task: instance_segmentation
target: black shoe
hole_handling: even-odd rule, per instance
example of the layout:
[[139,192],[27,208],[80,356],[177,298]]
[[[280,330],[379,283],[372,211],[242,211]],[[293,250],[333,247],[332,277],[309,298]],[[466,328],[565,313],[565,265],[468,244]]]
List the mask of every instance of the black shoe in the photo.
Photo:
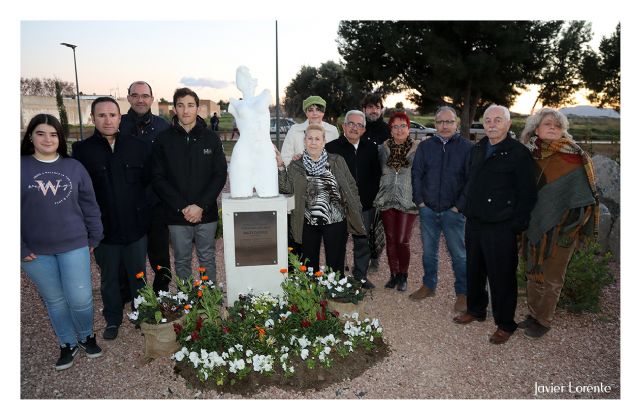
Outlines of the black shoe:
[[84,350],[88,358],[96,358],[102,356],[103,352],[101,348],[97,345],[95,333],[94,334],[86,338],[85,342],[78,342],[78,346]]
[[362,288],[367,289],[374,289],[375,287],[375,285],[367,279],[365,279],[365,281],[362,286]]
[[71,347],[69,343],[65,345],[60,347],[61,349],[60,357],[59,358],[55,365],[55,370],[60,371],[69,368],[73,365],[74,359],[78,352],[78,346]]
[[526,328],[524,333],[526,337],[532,338],[536,339],[541,337],[547,333],[551,328],[541,325],[535,318],[532,323]]
[[531,315],[527,315],[525,319],[519,323],[518,324],[518,328],[525,329],[527,329],[532,323],[536,321]]
[[391,274],[390,279],[385,285],[385,288],[387,288],[391,289],[395,288],[398,283],[399,277],[400,274]]
[[397,290],[403,292],[407,290],[407,280],[408,274],[406,273],[402,273],[397,275],[398,277]]
[[103,332],[103,339],[108,340],[115,340],[118,335],[118,330],[119,326],[115,325],[108,325]]

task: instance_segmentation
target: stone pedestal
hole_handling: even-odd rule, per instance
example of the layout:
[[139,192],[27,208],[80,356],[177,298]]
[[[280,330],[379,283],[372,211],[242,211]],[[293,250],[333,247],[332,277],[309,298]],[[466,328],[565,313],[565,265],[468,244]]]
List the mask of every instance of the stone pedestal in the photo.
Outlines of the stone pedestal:
[[281,283],[285,276],[279,270],[288,267],[287,214],[293,205],[293,197],[282,195],[271,198],[259,198],[255,195],[250,198],[231,198],[230,193],[222,193],[222,211],[225,265],[227,290],[227,305],[232,306],[240,294],[247,294],[250,288],[255,295],[266,291],[274,295],[282,295]]

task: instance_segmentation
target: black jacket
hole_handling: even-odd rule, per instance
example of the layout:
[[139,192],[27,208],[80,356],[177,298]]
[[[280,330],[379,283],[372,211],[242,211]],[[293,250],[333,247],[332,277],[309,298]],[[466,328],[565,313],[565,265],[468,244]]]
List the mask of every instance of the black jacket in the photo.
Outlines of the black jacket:
[[343,134],[339,138],[326,144],[325,148],[328,153],[338,154],[344,158],[357,185],[363,212],[373,207],[373,202],[378,192],[381,174],[381,167],[379,162],[377,146],[373,142],[361,140],[356,151],[355,147],[348,141]]
[[468,225],[475,227],[503,225],[510,228],[515,232],[524,231],[528,226],[531,212],[537,199],[537,192],[534,171],[535,164],[529,150],[515,139],[508,137],[496,145],[495,149],[489,157],[485,159],[485,155],[489,138],[485,137],[472,148],[471,157],[470,179],[466,189],[466,205],[463,212],[467,219]]
[[389,125],[385,122],[382,116],[377,120],[373,122],[367,121],[366,126],[366,130],[361,139],[369,140],[373,142],[377,145],[381,145],[385,141],[391,137],[391,133]]
[[150,146],[142,140],[123,134],[118,134],[115,141],[115,146],[113,152],[107,140],[96,130],[91,137],[73,144],[73,157],[82,163],[91,177],[97,201],[101,211],[101,219],[104,231],[104,238],[101,243],[122,245],[131,243],[139,239],[146,234],[149,226],[149,206],[145,196],[145,188],[150,182],[149,160],[150,154]]
[[220,139],[214,132],[207,128],[206,123],[202,118],[197,117],[196,124],[188,134],[174,118],[173,126],[159,135],[153,147],[152,164],[153,187],[163,203],[166,213],[167,224],[188,225],[193,225],[184,219],[182,209],[194,203],[203,209],[203,213],[201,223],[210,223],[218,220],[218,214],[217,199],[226,182],[227,174],[227,164]]
[[458,210],[463,211],[465,204],[464,188],[469,178],[469,172],[470,154],[473,144],[459,134],[455,134],[444,144],[439,136],[434,136],[420,143],[417,149],[412,168],[412,181],[413,201],[418,206],[423,203],[428,207],[437,212],[442,212],[455,206]]

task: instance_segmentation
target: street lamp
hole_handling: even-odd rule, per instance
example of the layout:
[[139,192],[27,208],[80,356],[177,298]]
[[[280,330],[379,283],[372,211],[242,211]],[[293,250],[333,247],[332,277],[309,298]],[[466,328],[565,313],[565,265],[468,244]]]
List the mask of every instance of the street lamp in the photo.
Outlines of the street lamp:
[[82,125],[81,106],[80,104],[79,89],[77,69],[76,60],[75,48],[78,46],[67,43],[61,43],[61,45],[71,48],[73,51],[74,60],[74,64],[76,83],[77,96],[78,112],[80,128],[80,140],[84,139],[83,138]]

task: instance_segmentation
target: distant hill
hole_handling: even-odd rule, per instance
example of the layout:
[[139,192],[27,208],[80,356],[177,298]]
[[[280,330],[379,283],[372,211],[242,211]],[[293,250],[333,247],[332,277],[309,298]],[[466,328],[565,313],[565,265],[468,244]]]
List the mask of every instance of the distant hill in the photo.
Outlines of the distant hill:
[[584,117],[599,117],[620,118],[620,114],[616,111],[612,109],[603,109],[592,106],[582,105],[584,106],[580,106],[570,107],[560,109],[560,112],[568,116],[569,115]]

